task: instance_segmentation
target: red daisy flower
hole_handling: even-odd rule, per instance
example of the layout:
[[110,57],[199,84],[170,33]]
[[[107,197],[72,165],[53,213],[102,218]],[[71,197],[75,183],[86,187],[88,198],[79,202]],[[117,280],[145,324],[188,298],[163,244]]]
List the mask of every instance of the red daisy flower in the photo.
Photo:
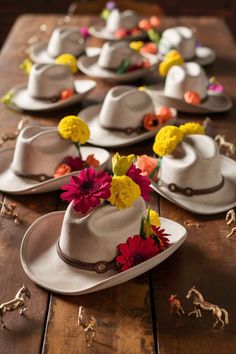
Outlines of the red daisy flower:
[[155,242],[151,237],[147,239],[143,239],[139,234],[134,236],[127,239],[126,243],[119,244],[117,247],[120,254],[116,257],[116,261],[118,262],[121,267],[121,271],[124,271],[138,264],[151,258],[159,253],[159,249]]
[[144,176],[142,175],[142,171],[139,167],[138,169],[133,163],[127,172],[126,175],[130,177],[136,184],[138,184],[141,190],[141,195],[143,198],[143,199],[147,201],[149,198],[149,194],[152,190],[150,186],[151,182],[148,176]]
[[154,226],[156,225],[152,225],[153,235],[151,236],[154,240],[155,242],[158,246],[161,251],[162,251],[169,247],[170,242],[168,237],[166,236],[171,236],[165,232],[165,229],[162,229],[159,227]]
[[79,171],[83,169],[83,165],[84,165],[83,161],[80,157],[76,157],[74,158],[71,156],[67,156],[65,159],[67,165],[69,165],[72,171]]
[[61,187],[61,189],[67,191],[61,194],[61,199],[69,202],[73,201],[73,206],[76,212],[80,212],[84,214],[88,212],[92,208],[94,208],[101,204],[101,199],[107,199],[110,197],[111,179],[112,179],[110,175],[102,170],[98,170],[97,174],[94,168],[88,168],[81,171],[78,176],[72,176],[70,179],[70,183]]

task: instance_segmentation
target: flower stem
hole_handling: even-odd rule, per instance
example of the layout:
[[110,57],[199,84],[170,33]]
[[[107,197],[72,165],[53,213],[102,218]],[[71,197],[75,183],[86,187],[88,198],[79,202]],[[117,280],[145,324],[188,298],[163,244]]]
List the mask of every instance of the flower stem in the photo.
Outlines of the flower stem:
[[74,143],[78,151],[78,155],[82,160],[81,155],[80,148],[80,144],[81,143],[77,142],[75,143]]

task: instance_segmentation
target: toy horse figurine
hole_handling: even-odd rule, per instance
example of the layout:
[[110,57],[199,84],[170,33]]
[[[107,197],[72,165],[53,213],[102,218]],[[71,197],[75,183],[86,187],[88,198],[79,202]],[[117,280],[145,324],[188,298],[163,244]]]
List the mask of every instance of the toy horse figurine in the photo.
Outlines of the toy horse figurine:
[[169,298],[168,302],[169,301],[171,308],[170,314],[171,312],[171,314],[175,312],[180,318],[182,313],[183,315],[184,313],[184,311],[182,307],[179,299],[177,299],[177,295],[175,294],[174,296],[173,293]]
[[82,326],[84,333],[85,337],[85,341],[86,341],[88,346],[91,347],[92,345],[93,339],[95,335],[96,329],[95,330],[96,324],[96,319],[92,316],[87,314],[82,306],[79,307],[78,318],[78,326]]
[[[194,302],[193,300],[194,310],[187,315],[191,316],[192,314],[196,314],[196,318],[201,317],[202,317],[201,311],[200,309],[207,311],[211,311],[213,315],[216,319],[216,321],[213,325],[213,328],[215,328],[219,322],[221,325],[221,329],[223,329],[225,324],[229,323],[228,317],[228,313],[225,309],[221,308],[218,306],[205,301],[201,293],[193,286],[188,292],[186,296],[187,300],[188,299],[192,296],[194,296]],[[224,315],[225,320],[224,321],[221,319],[222,315],[223,313]]]
[[17,293],[14,299],[7,302],[1,304],[0,307],[0,319],[3,328],[6,328],[6,325],[3,320],[3,316],[4,316],[6,312],[10,311],[14,311],[18,309],[20,309],[19,313],[20,313],[21,316],[27,309],[26,304],[26,299],[31,297],[29,290],[28,290],[24,284],[22,287]]

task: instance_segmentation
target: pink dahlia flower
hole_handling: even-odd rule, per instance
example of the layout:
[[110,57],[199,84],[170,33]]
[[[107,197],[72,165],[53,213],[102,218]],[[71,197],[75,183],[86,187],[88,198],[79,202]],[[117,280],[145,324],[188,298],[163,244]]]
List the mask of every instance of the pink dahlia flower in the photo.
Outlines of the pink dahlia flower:
[[76,211],[85,214],[91,209],[96,207],[100,204],[102,199],[108,199],[112,193],[110,191],[111,187],[111,176],[107,173],[102,170],[97,172],[92,168],[88,168],[83,170],[76,176],[72,176],[70,179],[70,183],[61,187],[65,192],[61,194],[61,199],[69,202],[73,201],[73,206]]

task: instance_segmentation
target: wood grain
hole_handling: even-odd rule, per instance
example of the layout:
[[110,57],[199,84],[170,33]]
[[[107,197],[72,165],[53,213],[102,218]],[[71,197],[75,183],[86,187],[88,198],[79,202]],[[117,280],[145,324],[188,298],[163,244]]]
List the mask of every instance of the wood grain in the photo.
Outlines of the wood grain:
[[[40,216],[48,212],[59,209],[65,209],[66,205],[59,202],[58,193],[49,193],[38,196],[7,196],[7,202],[16,202],[18,210],[24,222],[21,226],[15,225],[11,219],[0,218],[0,265],[1,279],[0,300],[5,301],[13,297],[23,281],[29,287],[33,296],[29,303],[30,308],[25,319],[15,313],[7,314],[6,319],[11,331],[0,330],[0,353],[21,353],[34,354],[42,352],[47,354],[106,353],[158,353],[163,354],[233,353],[236,341],[235,334],[236,321],[235,306],[235,241],[225,240],[225,234],[228,230],[224,221],[224,214],[210,217],[200,217],[184,211],[163,199],[160,200],[160,214],[182,223],[188,219],[199,222],[200,228],[190,227],[187,242],[169,259],[149,273],[119,286],[96,293],[81,296],[69,297],[50,294],[33,284],[25,275],[20,265],[19,252],[20,243],[24,233],[29,225]],[[217,51],[217,62],[208,69],[209,76],[214,73],[234,99],[236,99],[235,77],[236,71],[236,54],[233,39],[224,23],[214,18],[164,18],[162,28],[177,24],[197,26],[199,39]],[[60,16],[26,15],[18,20],[4,45],[0,59],[1,80],[0,85],[0,95],[15,85],[27,80],[25,74],[20,72],[19,67],[24,58],[28,38],[36,33],[40,36],[39,27],[43,22],[49,27],[45,35],[47,39],[59,20]],[[212,320],[211,316],[205,316],[199,321],[185,317],[178,319],[169,315],[168,296],[173,292],[177,292],[187,313],[191,308],[191,302],[185,299],[186,292],[194,283],[207,299],[226,308],[230,315],[230,324],[223,332],[211,329]],[[43,114],[19,113],[9,110],[1,105],[0,110],[0,132],[10,132],[16,129],[18,121],[24,116],[28,116],[32,121],[47,125],[57,124],[58,120],[67,114],[77,114],[80,109],[92,102],[101,100],[111,86],[99,81],[97,87],[83,103],[61,111]],[[96,337],[93,348],[89,349],[85,344],[83,334],[77,325],[78,305],[82,305],[95,316],[98,322]],[[227,139],[235,142],[235,107],[230,113],[215,115],[212,119],[211,128],[212,134],[225,133]],[[150,153],[152,148],[152,140],[128,148],[120,149],[120,153]],[[91,25],[98,18],[83,16],[74,20],[81,25]],[[178,123],[193,120],[201,121],[205,116],[179,115]],[[157,207],[159,203],[158,196],[152,195],[151,205]],[[92,39],[90,44],[101,45],[100,41]],[[13,141],[6,145],[14,145]],[[78,77],[85,77],[79,73]]]

